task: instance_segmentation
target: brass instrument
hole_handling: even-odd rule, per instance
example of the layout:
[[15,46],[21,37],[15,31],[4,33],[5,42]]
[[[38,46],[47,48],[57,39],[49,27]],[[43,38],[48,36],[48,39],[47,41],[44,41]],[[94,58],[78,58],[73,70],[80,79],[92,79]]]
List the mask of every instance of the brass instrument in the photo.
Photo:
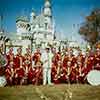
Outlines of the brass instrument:
[[5,67],[7,65],[7,61],[6,57],[3,56],[5,55],[0,54],[0,67]]
[[55,75],[56,79],[59,79],[61,77],[62,71],[61,65],[61,61],[58,61],[58,65],[56,69],[56,77]]

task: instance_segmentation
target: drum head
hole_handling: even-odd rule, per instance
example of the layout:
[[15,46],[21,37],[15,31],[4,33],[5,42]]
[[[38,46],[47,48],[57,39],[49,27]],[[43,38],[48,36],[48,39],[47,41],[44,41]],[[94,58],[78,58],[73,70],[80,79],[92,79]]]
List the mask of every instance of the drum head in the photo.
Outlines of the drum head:
[[0,87],[4,87],[7,83],[6,78],[4,76],[0,76]]
[[87,80],[89,84],[94,85],[92,86],[100,85],[100,71],[96,70],[93,70],[89,72],[87,76]]

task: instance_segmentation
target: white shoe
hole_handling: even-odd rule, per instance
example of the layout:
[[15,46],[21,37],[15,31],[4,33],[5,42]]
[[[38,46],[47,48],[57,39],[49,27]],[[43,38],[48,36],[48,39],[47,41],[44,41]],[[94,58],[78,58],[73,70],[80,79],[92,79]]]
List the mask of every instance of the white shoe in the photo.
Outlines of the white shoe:
[[53,83],[49,83],[48,85],[55,85]]

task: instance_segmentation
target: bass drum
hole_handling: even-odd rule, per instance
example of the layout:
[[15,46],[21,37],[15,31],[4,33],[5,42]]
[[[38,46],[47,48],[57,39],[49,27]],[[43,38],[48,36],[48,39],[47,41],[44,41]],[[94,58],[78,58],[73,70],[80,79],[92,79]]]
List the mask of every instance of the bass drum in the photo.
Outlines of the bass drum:
[[0,87],[2,87],[6,86],[7,82],[5,76],[0,76]]
[[100,85],[100,71],[96,70],[94,70],[90,71],[87,75],[87,79],[88,83],[94,86]]

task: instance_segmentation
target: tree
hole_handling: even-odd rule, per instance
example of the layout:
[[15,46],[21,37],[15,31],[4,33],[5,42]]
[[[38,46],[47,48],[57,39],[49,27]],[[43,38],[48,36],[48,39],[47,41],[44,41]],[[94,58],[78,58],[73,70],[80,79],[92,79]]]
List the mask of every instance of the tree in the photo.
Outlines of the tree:
[[84,40],[88,41],[90,44],[94,44],[100,40],[100,9],[94,9],[89,16],[86,16],[86,20],[81,26],[79,30],[79,34],[83,36]]

